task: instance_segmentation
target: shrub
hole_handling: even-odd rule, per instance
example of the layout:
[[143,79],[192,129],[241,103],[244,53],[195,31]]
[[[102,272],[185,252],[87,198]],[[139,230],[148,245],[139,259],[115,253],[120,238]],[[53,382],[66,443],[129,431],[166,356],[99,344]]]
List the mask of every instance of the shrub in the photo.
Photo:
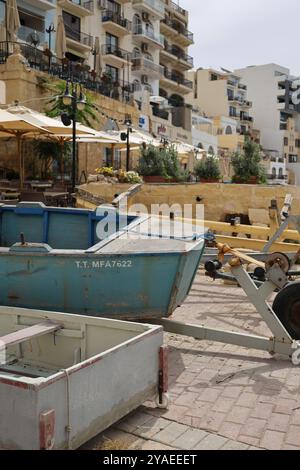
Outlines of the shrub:
[[234,153],[231,159],[231,163],[234,170],[234,174],[233,181],[238,180],[242,182],[247,182],[253,177],[257,178],[259,183],[266,183],[266,177],[265,170],[261,162],[261,150],[259,145],[248,138],[246,138],[245,144],[243,153],[238,152]]
[[165,178],[173,179],[177,179],[181,177],[181,171],[179,162],[178,157],[178,153],[174,146],[158,148],[152,145],[142,146],[141,149],[140,162],[139,160],[138,172],[143,176],[161,176]]
[[205,180],[214,179],[220,180],[221,176],[221,175],[219,167],[219,163],[217,158],[213,156],[210,156],[198,162],[195,166],[195,172],[198,177]]

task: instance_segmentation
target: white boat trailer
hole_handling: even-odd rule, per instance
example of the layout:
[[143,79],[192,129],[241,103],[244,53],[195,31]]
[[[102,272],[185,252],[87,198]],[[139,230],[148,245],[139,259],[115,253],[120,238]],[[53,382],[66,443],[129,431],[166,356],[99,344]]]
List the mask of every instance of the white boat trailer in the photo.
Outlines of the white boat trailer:
[[[175,321],[171,319],[163,319],[160,323],[166,332],[192,337],[199,340],[206,340],[235,345],[269,352],[271,355],[278,354],[291,358],[295,358],[295,353],[300,359],[300,341],[294,340],[273,310],[272,306],[268,300],[274,291],[283,289],[289,283],[289,276],[288,272],[290,265],[288,257],[284,254],[278,253],[268,256],[265,263],[262,262],[227,246],[218,244],[217,247],[219,251],[219,260],[222,261],[231,254],[231,260],[229,263],[232,274],[247,296],[269,328],[272,333],[271,337],[266,337],[236,332],[232,332],[220,329],[208,328],[203,325],[197,325],[180,322]],[[265,271],[265,280],[261,285],[257,287],[249,272],[247,272],[243,263],[249,264],[253,264]],[[289,224],[293,223],[300,232],[300,216],[289,216],[278,230],[270,242],[270,246],[279,237]],[[300,250],[294,257],[299,258]],[[266,247],[265,255],[268,248]]]

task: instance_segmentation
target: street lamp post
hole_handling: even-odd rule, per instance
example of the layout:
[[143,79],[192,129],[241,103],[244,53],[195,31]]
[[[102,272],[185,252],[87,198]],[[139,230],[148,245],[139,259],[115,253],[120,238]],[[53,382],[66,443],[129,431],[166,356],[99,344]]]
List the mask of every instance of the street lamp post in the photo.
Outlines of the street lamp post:
[[72,180],[71,178],[72,186],[72,193],[75,193],[76,179],[76,124],[77,110],[83,110],[86,104],[85,98],[83,94],[81,86],[77,84],[67,82],[65,92],[62,99],[64,105],[70,107],[70,113],[63,113],[61,117],[63,124],[67,126],[72,123]]
[[130,167],[130,134],[132,131],[132,121],[130,116],[126,116],[124,124],[126,125],[127,129],[127,131],[121,134],[121,140],[124,141],[126,140],[126,171],[129,171]]
[[52,22],[46,30],[46,34],[47,33],[49,37],[48,39],[49,57],[49,70],[51,66],[52,53],[51,50],[51,37],[52,33],[56,32],[55,28],[53,23]]

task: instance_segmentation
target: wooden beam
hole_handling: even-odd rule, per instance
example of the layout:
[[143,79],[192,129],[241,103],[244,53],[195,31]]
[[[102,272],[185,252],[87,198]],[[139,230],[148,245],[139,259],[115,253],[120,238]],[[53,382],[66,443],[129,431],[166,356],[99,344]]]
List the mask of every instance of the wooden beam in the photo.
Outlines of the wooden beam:
[[63,328],[61,324],[50,321],[46,321],[41,323],[40,323],[30,327],[24,328],[16,332],[11,333],[4,336],[0,337],[0,347],[6,347],[25,342],[37,337],[48,334],[54,332]]

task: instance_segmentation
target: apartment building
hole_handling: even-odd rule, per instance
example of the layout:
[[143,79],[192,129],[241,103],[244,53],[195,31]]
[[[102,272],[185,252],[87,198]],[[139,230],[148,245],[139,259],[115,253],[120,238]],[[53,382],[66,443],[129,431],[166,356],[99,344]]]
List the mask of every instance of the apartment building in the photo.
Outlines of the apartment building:
[[275,64],[266,64],[258,66],[252,66],[242,69],[236,71],[243,79],[248,88],[248,94],[253,103],[252,111],[255,127],[259,129],[261,133],[261,143],[266,154],[270,156],[270,176],[275,180],[279,182],[286,181],[287,177],[287,170],[289,170],[290,176],[290,182],[300,185],[300,106],[294,104],[292,98],[294,91],[293,84],[295,77],[291,76],[289,69]]
[[247,88],[239,76],[233,73],[224,71],[217,71],[213,69],[199,69],[188,73],[188,74],[193,83],[193,93],[190,97],[194,102],[207,116],[216,118],[221,116],[233,119],[236,123],[237,130],[240,135],[251,133],[253,126],[253,119],[250,113],[252,105],[247,96]]
[[[17,39],[22,43],[21,51],[35,68],[39,68],[41,62],[48,62],[41,54],[43,50],[50,49],[52,54],[52,69],[56,62],[55,56],[56,44],[56,31],[48,30],[51,25],[57,30],[58,16],[62,16],[65,27],[67,52],[63,66],[68,67],[79,80],[84,76],[84,84],[111,98],[136,104],[141,112],[140,124],[141,128],[163,138],[174,140],[181,140],[191,143],[191,107],[186,104],[185,97],[191,92],[192,82],[186,79],[186,72],[193,67],[193,59],[188,54],[188,48],[193,42],[193,35],[188,29],[188,12],[169,0],[17,0],[21,24]],[[99,38],[101,74],[96,77],[95,70],[95,38]],[[0,0],[0,23],[5,21],[5,0]],[[65,76],[67,72],[60,74]]]

